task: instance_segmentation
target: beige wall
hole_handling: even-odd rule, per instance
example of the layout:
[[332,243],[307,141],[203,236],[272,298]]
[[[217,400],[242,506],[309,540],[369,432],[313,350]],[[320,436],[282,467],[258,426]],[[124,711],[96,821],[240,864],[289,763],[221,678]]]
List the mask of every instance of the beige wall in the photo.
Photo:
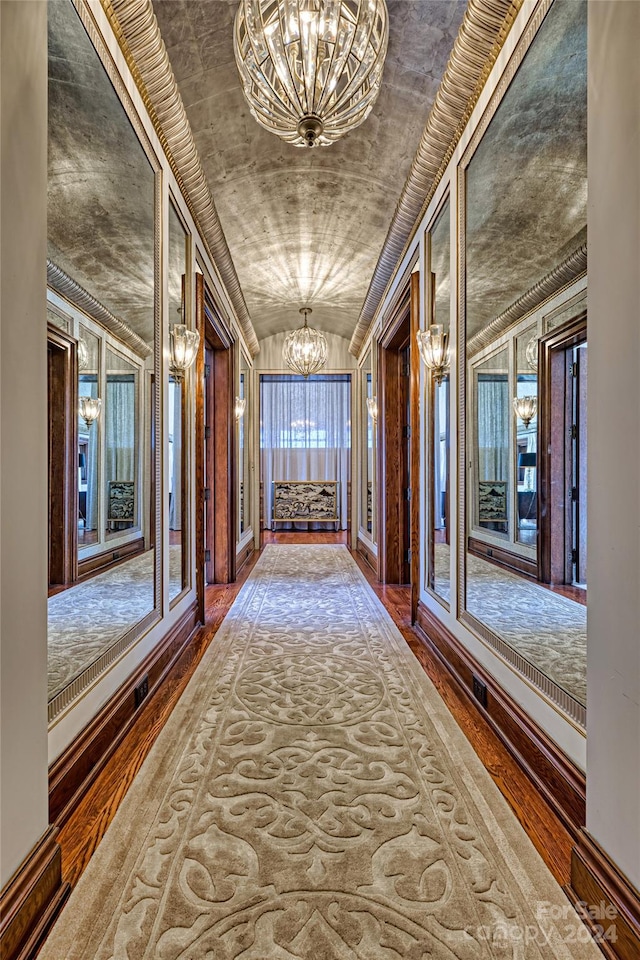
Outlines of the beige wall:
[[588,145],[589,167],[589,378],[588,391],[589,443],[589,556],[587,762],[587,829],[634,884],[640,889],[640,445],[639,441],[640,387],[640,59],[640,2],[590,2],[589,7],[589,126]]
[[0,467],[0,886],[6,882],[47,827],[47,693],[46,600],[47,594],[46,283],[47,35],[46,2],[5,0],[0,5],[0,141],[0,433],[2,448]]

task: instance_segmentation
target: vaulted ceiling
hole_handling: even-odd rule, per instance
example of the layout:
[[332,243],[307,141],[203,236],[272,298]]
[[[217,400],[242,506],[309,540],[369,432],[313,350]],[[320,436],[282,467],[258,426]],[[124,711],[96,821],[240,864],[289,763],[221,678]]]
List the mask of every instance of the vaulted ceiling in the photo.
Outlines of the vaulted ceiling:
[[466,7],[465,0],[389,0],[389,48],[380,95],[371,115],[361,127],[330,147],[309,150],[293,147],[260,128],[249,112],[243,96],[233,52],[233,23],[238,0],[154,0],[154,10],[258,339],[299,325],[298,308],[309,304],[313,309],[312,324],[326,331],[350,337],[354,329],[397,202],[419,142]]

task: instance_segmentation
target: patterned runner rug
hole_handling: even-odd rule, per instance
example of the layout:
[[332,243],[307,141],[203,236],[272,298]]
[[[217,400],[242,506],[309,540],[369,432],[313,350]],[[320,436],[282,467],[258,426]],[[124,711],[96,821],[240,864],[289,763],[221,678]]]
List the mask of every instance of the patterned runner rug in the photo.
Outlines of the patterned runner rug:
[[40,956],[44,960],[468,960],[598,960],[599,952],[344,546],[267,546],[141,770]]

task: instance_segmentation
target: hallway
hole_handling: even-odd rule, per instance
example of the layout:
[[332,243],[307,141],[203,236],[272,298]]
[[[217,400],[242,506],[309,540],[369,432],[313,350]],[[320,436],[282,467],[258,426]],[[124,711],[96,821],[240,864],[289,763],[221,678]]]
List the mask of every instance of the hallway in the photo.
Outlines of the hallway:
[[[391,620],[343,545],[299,544],[267,545],[134,783],[42,954],[43,960],[104,957],[267,958],[487,957],[516,955],[518,937],[528,937],[524,957],[598,957],[581,924]],[[67,875],[70,822],[60,837]]]

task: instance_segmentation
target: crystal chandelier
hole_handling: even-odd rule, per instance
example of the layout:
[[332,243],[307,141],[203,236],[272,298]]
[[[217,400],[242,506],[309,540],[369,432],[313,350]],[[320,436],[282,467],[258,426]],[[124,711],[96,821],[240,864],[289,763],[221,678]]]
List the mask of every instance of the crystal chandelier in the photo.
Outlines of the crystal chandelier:
[[235,20],[234,39],[235,57],[250,112],[261,126],[296,146],[328,145],[358,126],[366,119],[379,93],[388,40],[388,17],[385,0],[240,0]]
[[424,364],[434,373],[436,383],[440,383],[444,376],[445,369],[449,364],[449,358],[448,335],[444,332],[442,324],[432,324],[427,331],[418,330],[416,335],[419,351]]
[[304,325],[287,335],[283,348],[283,359],[291,369],[305,377],[316,372],[324,366],[327,360],[327,342],[323,333],[307,325],[307,316],[313,311],[309,308],[304,307],[299,311],[304,317]]
[[535,419],[537,412],[537,397],[534,395],[526,395],[528,396],[516,397],[513,401],[513,407],[517,417],[523,421],[525,428],[528,428],[532,420]]
[[176,381],[183,380],[187,369],[192,365],[196,357],[200,339],[199,332],[190,330],[183,324],[174,324],[170,332],[170,372]]
[[88,396],[81,396],[79,399],[79,413],[88,428],[96,421],[100,413],[102,401],[100,398],[95,398]]

